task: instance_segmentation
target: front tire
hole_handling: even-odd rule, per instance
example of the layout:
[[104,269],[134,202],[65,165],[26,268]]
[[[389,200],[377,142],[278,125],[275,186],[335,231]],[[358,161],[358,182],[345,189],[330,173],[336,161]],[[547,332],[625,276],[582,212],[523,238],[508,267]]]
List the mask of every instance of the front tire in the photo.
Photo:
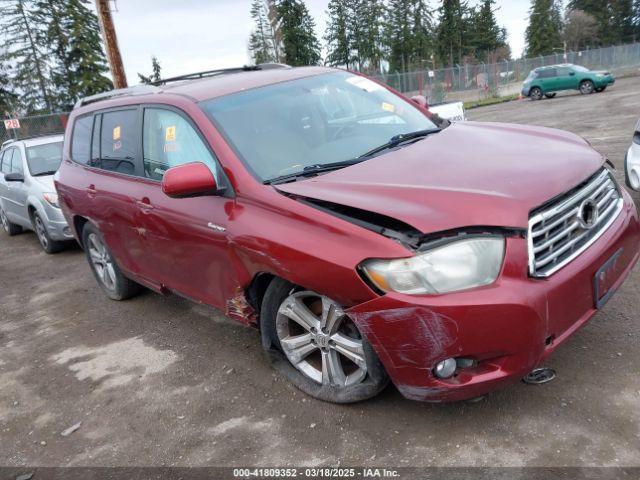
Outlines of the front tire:
[[110,299],[118,301],[124,300],[130,298],[138,293],[141,289],[140,285],[136,283],[124,276],[107,246],[102,235],[94,225],[87,223],[84,227],[82,233],[83,244],[88,262],[95,277],[102,290]]
[[581,94],[585,95],[592,94],[595,90],[595,86],[592,80],[585,80],[580,83],[579,89]]
[[43,221],[38,213],[33,213],[33,226],[39,241],[43,249],[46,253],[51,254],[59,252],[64,249],[64,243],[62,242],[52,240],[49,234]]
[[531,100],[536,101],[540,100],[542,98],[543,94],[542,90],[538,87],[533,87],[530,91],[529,96]]
[[298,288],[294,284],[276,278],[268,287],[262,305],[260,319],[262,343],[273,366],[298,388],[307,394],[320,400],[335,403],[350,403],[362,401],[373,397],[383,390],[388,382],[388,376],[376,354],[353,321],[346,315],[337,303],[325,296]]

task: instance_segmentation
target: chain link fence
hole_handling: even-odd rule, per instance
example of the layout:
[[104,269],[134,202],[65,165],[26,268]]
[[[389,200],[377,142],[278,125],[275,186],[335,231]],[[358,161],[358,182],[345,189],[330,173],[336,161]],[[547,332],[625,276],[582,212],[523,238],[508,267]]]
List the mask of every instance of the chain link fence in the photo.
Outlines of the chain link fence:
[[532,70],[539,67],[564,63],[571,63],[595,70],[608,70],[618,74],[634,70],[640,65],[640,43],[575,52],[559,53],[552,55],[498,62],[490,64],[468,64],[437,70],[426,70],[403,73],[381,74],[373,77],[406,94],[421,94],[427,97],[430,104],[451,100],[471,101],[494,96],[515,94],[519,93],[521,84]]
[[[68,114],[61,112],[51,114],[22,117],[3,116],[2,121],[0,121],[0,143],[10,139],[21,139],[53,134],[63,134],[66,127]],[[14,120],[6,123],[5,120]]]

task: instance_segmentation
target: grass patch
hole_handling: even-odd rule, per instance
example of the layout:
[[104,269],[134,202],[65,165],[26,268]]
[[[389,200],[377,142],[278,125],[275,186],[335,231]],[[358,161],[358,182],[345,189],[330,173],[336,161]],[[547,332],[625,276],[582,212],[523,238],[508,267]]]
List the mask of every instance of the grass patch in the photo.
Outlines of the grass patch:
[[507,96],[487,98],[482,100],[465,102],[464,105],[465,110],[496,104],[517,100],[520,96],[517,94]]

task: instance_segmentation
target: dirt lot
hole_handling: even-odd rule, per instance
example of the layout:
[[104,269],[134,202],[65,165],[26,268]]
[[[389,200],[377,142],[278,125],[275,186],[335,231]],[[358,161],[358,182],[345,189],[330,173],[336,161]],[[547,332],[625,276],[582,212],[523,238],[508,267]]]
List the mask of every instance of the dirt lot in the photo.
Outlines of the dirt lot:
[[[639,320],[640,268],[636,268],[627,282],[603,310],[548,361],[558,372],[558,379],[544,386],[512,385],[475,404],[425,404],[405,400],[391,387],[373,401],[347,407],[313,401],[275,376],[262,357],[258,333],[233,322],[216,312],[178,298],[147,293],[128,302],[112,302],[100,293],[79,248],[53,256],[43,254],[33,233],[11,238],[0,235],[0,465],[124,466],[129,465],[291,465],[470,466],[537,466],[640,465],[640,324]],[[620,80],[611,90],[587,97],[566,93],[552,100],[516,102],[470,111],[471,119],[528,123],[564,128],[583,135],[620,167],[640,110],[640,78]],[[79,430],[65,438],[59,433],[80,421]]]

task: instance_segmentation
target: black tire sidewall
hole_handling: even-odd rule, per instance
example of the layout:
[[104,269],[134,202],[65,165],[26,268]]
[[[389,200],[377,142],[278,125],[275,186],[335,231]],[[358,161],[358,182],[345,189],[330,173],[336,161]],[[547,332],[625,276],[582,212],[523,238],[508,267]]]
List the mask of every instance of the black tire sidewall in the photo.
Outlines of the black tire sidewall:
[[278,310],[283,301],[295,290],[295,285],[276,277],[271,283],[265,294],[260,311],[260,323],[262,344],[269,361],[276,370],[287,378],[293,385],[307,394],[320,400],[333,403],[354,403],[374,397],[384,389],[389,381],[387,373],[372,347],[363,335],[363,344],[367,366],[367,376],[362,383],[346,388],[338,388],[319,384],[308,378],[292,365],[282,351],[276,330],[276,319]]

